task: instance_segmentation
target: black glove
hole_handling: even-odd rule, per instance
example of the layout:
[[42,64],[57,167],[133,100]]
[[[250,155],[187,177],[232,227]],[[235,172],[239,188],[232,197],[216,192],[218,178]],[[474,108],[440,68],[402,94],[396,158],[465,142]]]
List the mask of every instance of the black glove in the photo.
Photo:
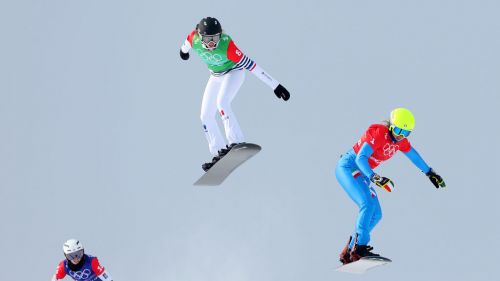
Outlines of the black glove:
[[290,95],[287,89],[280,84],[274,90],[275,95],[279,98],[281,98],[285,101],[287,101],[290,97]]
[[441,176],[434,172],[435,171],[431,168],[426,174],[426,175],[430,180],[435,187],[438,188],[445,188],[446,186],[445,182],[444,181]]
[[190,59],[189,58],[189,53],[183,53],[181,49],[180,51],[180,55],[181,59],[186,60]]

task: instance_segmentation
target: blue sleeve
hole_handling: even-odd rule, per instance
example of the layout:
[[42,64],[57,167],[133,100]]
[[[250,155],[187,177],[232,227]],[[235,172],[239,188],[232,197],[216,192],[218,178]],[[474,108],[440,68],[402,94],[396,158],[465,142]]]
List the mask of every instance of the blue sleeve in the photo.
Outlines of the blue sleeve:
[[427,173],[430,171],[430,168],[416,150],[412,147],[409,151],[404,153],[412,162],[415,166],[419,168],[422,172]]
[[374,172],[371,168],[369,164],[368,159],[373,153],[373,149],[369,144],[365,142],[362,146],[357,154],[355,161],[358,167],[363,174],[364,175],[369,178],[374,174]]

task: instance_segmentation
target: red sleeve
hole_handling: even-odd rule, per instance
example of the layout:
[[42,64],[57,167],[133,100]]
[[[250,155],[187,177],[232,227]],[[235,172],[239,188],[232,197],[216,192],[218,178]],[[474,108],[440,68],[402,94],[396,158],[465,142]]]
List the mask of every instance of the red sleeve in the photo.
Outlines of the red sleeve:
[[411,146],[412,147],[410,142],[409,142],[407,138],[406,138],[402,140],[398,143],[399,147],[399,150],[405,153],[411,150]]
[[66,273],[64,267],[64,261],[61,261],[58,266],[56,270],[55,276],[56,280],[58,280],[63,279],[66,275]]
[[243,54],[238,48],[235,44],[233,40],[232,39],[229,43],[227,50],[227,58],[236,63],[240,62],[244,55]]
[[93,257],[91,263],[91,267],[93,271],[97,276],[101,275],[104,271],[104,267],[100,265],[99,261],[98,261],[97,257]]
[[193,30],[189,35],[188,33],[187,39],[188,41],[191,45],[192,47],[192,41],[196,33],[196,30]]

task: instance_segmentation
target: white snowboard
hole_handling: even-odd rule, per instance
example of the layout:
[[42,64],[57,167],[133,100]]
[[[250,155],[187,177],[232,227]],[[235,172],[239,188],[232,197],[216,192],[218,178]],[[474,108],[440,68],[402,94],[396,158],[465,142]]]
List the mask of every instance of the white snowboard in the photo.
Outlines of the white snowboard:
[[239,166],[247,160],[256,154],[261,150],[261,147],[258,145],[250,143],[242,143],[235,146],[220,160],[213,166],[194,183],[194,185],[213,186],[219,185]]
[[366,272],[367,270],[392,262],[390,259],[383,257],[364,257],[359,260],[339,267],[335,270],[342,272],[345,272],[358,274],[362,274]]

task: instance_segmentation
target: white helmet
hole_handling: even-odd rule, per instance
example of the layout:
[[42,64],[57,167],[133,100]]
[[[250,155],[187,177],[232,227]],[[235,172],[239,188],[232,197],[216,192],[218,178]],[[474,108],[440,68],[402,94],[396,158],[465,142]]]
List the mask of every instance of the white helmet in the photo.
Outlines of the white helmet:
[[72,260],[81,259],[83,256],[84,252],[84,248],[83,246],[78,240],[74,239],[68,239],[63,245],[63,251],[65,255],[68,260]]

